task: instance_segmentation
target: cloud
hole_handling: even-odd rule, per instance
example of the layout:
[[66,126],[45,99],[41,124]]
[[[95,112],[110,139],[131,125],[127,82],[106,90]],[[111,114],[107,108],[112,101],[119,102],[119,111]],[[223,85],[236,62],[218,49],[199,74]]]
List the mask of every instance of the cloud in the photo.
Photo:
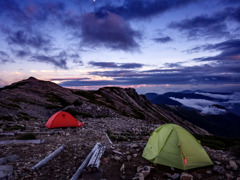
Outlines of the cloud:
[[20,58],[26,57],[31,55],[31,52],[22,50],[13,50],[13,51],[17,57],[22,57]]
[[139,49],[139,45],[136,40],[136,38],[140,38],[140,34],[139,32],[132,29],[128,23],[124,21],[121,17],[108,11],[101,11],[99,12],[93,13],[89,13],[85,14],[82,18],[81,27],[81,39],[82,37],[81,44],[84,46],[89,46],[95,48],[101,47],[105,47],[110,48],[114,50],[135,51]]
[[161,37],[153,39],[155,42],[160,43],[166,43],[172,41],[172,40],[173,39],[168,36],[164,36],[166,37]]
[[102,68],[111,68],[115,69],[113,68],[120,69],[132,69],[141,68],[145,65],[138,63],[123,63],[107,62],[97,62],[91,61],[87,64],[91,64],[90,65]]
[[53,56],[41,55],[36,55],[32,56],[30,60],[29,61],[37,62],[41,62],[48,63],[55,65],[55,66],[60,68],[63,69],[68,69],[67,66],[67,53],[64,51],[61,52],[57,55]]
[[205,93],[200,92],[196,92],[196,94],[198,94],[210,97],[217,99],[227,100],[233,95],[231,94],[223,94],[211,93],[207,93],[203,92]]
[[9,63],[14,63],[15,61],[11,59],[9,55],[7,55],[9,54],[4,51],[1,51],[0,49],[0,63],[4,64]]
[[43,49],[47,50],[50,47],[51,43],[51,38],[47,36],[42,36],[44,35],[38,32],[30,33],[28,31],[28,33],[22,30],[20,30],[10,33],[7,39],[9,44],[12,45],[16,45],[22,47],[30,47],[40,50],[38,49]]
[[193,108],[201,111],[202,113],[207,114],[215,114],[215,115],[219,114],[226,113],[226,110],[217,108],[218,107],[212,106],[217,103],[216,102],[203,99],[189,99],[185,98],[181,99],[172,97],[169,98],[176,101],[177,101],[184,105],[184,106]]
[[240,22],[240,6],[236,7],[237,8],[228,7],[223,10],[216,13],[210,16],[205,14],[197,16],[193,18],[189,19],[185,19],[180,22],[171,22],[168,27],[171,28],[176,29],[187,34],[188,38],[193,39],[200,37],[209,38],[217,38],[228,37],[232,35],[233,35],[228,25],[229,21],[234,21],[238,23]]
[[210,17],[207,15],[200,15],[202,16],[198,16],[191,19],[187,19],[183,20],[180,22],[174,22],[170,23],[168,27],[171,28],[176,29],[180,31],[186,32],[189,39],[190,38],[204,37],[211,38],[218,38],[220,37],[229,35],[229,33],[227,29],[227,26],[224,21],[226,17],[220,16],[221,17],[217,16]]
[[[52,64],[56,67],[63,69],[70,69],[67,66],[67,62],[71,62],[70,61],[79,65],[81,65],[83,64],[81,60],[77,58],[80,58],[79,55],[75,54],[69,54],[65,51],[61,51],[56,55],[44,55],[38,54],[32,55],[32,56],[29,61],[38,62],[40,62]],[[75,58],[75,59],[73,58],[74,56]]]
[[203,45],[204,46],[194,47],[199,50],[210,51],[208,50],[215,51],[220,51],[220,53],[219,54],[215,56],[203,57],[199,58],[195,58],[194,60],[199,61],[217,61],[226,65],[226,69],[228,65],[235,73],[237,69],[236,69],[233,67],[239,68],[240,66],[240,39],[232,39],[220,43]]
[[115,5],[105,5],[99,8],[102,9],[107,10],[111,12],[119,15],[127,19],[134,19],[132,18],[145,19],[151,17],[155,15],[160,14],[170,9],[177,8],[188,5],[189,4],[197,1],[189,0],[170,0],[172,1],[158,0],[143,1],[135,0],[125,0],[120,3],[121,4]]

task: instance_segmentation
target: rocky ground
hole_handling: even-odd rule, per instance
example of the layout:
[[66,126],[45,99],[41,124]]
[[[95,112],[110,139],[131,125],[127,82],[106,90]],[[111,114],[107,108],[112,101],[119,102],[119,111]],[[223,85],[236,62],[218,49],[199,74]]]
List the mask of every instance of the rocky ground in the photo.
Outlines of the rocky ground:
[[[141,157],[144,148],[147,142],[148,136],[159,124],[153,124],[143,120],[124,117],[116,118],[86,118],[82,121],[86,124],[82,127],[76,128],[68,128],[48,129],[44,127],[45,122],[27,121],[22,121],[7,123],[3,121],[0,122],[1,126],[0,133],[11,132],[22,132],[17,127],[24,127],[23,132],[28,132],[35,133],[37,139],[43,139],[45,143],[39,144],[0,144],[0,158],[16,155],[11,159],[9,159],[4,162],[0,160],[0,175],[8,170],[14,179],[33,179],[37,180],[56,179],[71,179],[71,178],[97,142],[105,145],[106,149],[101,159],[101,165],[102,173],[96,174],[103,179],[110,180],[127,179],[144,179],[143,175],[149,174],[144,178],[147,180],[154,179],[179,179],[184,171],[160,165],[154,165]],[[205,179],[209,180],[222,179],[240,179],[240,159],[229,152],[220,150],[216,150],[205,147],[215,165],[211,166],[192,170],[186,172],[195,179]],[[31,167],[63,144],[66,146],[62,152],[37,171],[30,171]],[[90,174],[85,172],[80,179],[97,179]],[[16,139],[19,135],[13,136],[0,136],[0,140]],[[152,167],[150,173],[144,173],[141,167],[145,166]],[[108,132],[114,143],[110,144],[104,132]],[[6,127],[15,127],[9,129]],[[45,134],[37,134],[40,132]],[[3,125],[8,123],[8,126]]]

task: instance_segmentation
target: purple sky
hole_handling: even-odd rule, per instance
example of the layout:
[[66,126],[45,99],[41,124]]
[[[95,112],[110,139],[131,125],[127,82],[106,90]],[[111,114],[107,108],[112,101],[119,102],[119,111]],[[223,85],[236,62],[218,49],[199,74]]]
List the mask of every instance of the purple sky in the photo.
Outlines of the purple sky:
[[178,91],[187,89],[196,90],[194,89],[217,91],[240,91],[240,1],[234,0],[170,0],[98,0],[94,1],[86,0],[59,1],[47,0],[0,0],[0,86],[4,86],[17,81],[33,76],[39,79],[49,80],[65,87],[85,89],[96,89],[105,86],[135,87],[139,93],[154,92],[160,93],[168,91]]

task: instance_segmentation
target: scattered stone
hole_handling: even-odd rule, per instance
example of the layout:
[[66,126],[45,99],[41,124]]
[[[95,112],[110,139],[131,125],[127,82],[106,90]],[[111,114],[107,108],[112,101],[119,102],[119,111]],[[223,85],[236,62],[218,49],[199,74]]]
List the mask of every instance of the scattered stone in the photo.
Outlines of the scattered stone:
[[144,175],[141,173],[137,173],[136,172],[135,177],[132,178],[132,180],[144,180]]
[[238,164],[237,166],[236,162],[231,160],[230,162],[229,160],[230,168],[231,169],[235,171],[238,169]]
[[230,173],[226,173],[227,180],[233,180],[235,177],[231,174]]
[[138,146],[137,144],[132,144],[130,147],[135,149],[139,147]]
[[198,179],[202,179],[202,175],[198,173],[195,173],[193,174],[195,178],[196,177]]
[[138,168],[137,166],[137,171],[138,173],[142,171],[143,169],[142,165],[141,167],[140,165]]
[[116,161],[120,161],[121,159],[122,158],[118,156],[114,156],[114,158]]
[[133,154],[133,158],[134,156],[135,158],[139,155],[137,154]]
[[206,171],[207,174],[211,174],[213,172],[209,170]]
[[169,173],[164,173],[163,176],[165,178],[172,178],[171,174]]
[[113,153],[121,155],[122,155],[124,154],[116,150],[113,150]]
[[128,161],[132,160],[131,159],[131,155],[128,155],[127,158]]
[[149,166],[144,166],[142,171],[141,172],[144,176],[145,177],[150,173],[151,167]]
[[222,163],[218,161],[214,161],[214,164],[219,165]]
[[183,172],[180,177],[180,180],[193,180],[193,176],[191,174],[185,173]]
[[214,166],[213,171],[219,174],[226,174],[226,171],[224,167],[222,166]]
[[120,169],[121,172],[124,172],[125,170],[125,165],[123,163]]
[[180,174],[179,173],[175,173],[170,177],[175,180],[179,178],[180,176]]

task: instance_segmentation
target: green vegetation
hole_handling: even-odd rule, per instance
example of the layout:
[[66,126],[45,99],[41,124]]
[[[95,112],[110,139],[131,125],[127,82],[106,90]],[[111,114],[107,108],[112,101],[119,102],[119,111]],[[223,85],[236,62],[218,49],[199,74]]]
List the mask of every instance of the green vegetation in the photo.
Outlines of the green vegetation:
[[35,134],[31,133],[27,133],[22,135],[21,135],[17,137],[17,140],[29,140],[36,139],[36,138]]
[[215,136],[199,135],[194,135],[197,139],[201,141],[201,143],[203,146],[207,146],[213,149],[221,150],[230,151],[236,154],[236,155],[240,157],[240,138],[236,138],[222,137]]

